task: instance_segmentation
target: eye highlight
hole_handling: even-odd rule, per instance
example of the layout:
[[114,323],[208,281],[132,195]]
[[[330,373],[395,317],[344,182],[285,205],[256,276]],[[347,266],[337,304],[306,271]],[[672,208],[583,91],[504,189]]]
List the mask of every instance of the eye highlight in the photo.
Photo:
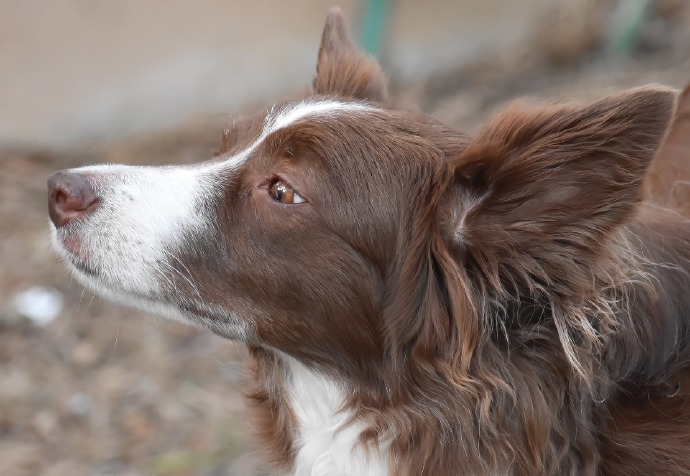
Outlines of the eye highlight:
[[283,181],[280,179],[274,179],[268,187],[268,192],[273,199],[284,204],[296,204],[305,203],[306,200],[302,197],[293,189]]

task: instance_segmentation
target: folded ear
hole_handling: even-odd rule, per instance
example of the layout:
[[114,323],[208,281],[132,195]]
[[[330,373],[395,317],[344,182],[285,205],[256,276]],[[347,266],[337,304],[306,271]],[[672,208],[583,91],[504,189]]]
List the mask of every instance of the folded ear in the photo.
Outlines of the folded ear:
[[482,273],[497,286],[508,279],[512,285],[547,285],[557,280],[564,283],[573,282],[579,269],[582,279],[587,279],[586,268],[612,235],[634,212],[644,174],[666,130],[673,111],[677,91],[657,86],[649,86],[626,91],[587,105],[564,105],[527,108],[519,104],[513,105],[492,119],[457,160],[454,182],[446,197],[447,210],[444,229],[453,251],[474,262]]
[[690,214],[690,85],[688,85],[679,97],[676,109],[668,134],[651,164],[643,186],[646,198],[658,204],[676,209],[686,214]]
[[357,99],[385,102],[387,98],[387,81],[377,62],[359,51],[349,38],[342,12],[335,6],[328,14],[322,36],[321,44],[318,55],[316,74],[312,86],[314,94],[332,95],[349,97]]

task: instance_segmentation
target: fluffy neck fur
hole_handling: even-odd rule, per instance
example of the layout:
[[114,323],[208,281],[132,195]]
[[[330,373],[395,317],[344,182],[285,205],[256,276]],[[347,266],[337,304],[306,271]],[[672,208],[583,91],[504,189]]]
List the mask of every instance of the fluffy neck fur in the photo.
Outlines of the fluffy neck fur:
[[[690,288],[690,253],[680,253],[677,249],[690,249],[687,239],[670,232],[681,220],[668,214],[664,218],[642,209],[639,219],[618,234],[609,265],[591,276],[599,282],[586,297],[576,290],[552,304],[547,312],[538,302],[514,301],[514,306],[496,305],[503,300],[482,298],[491,286],[476,284],[482,291],[474,296],[474,310],[491,328],[476,341],[472,362],[464,369],[454,368],[450,362],[418,357],[382,376],[378,395],[362,394],[355,382],[340,381],[326,371],[307,367],[282,354],[252,348],[254,377],[252,398],[262,423],[259,429],[282,467],[297,469],[297,474],[324,466],[348,475],[348,468],[360,468],[358,474],[384,474],[388,464],[399,474],[596,474],[602,459],[600,440],[609,440],[611,435],[604,434],[611,410],[619,413],[621,421],[627,417],[624,401],[634,395],[667,392],[669,377],[686,365],[690,356],[687,346],[689,295],[678,291]],[[531,326],[498,325],[499,319],[533,319]],[[586,309],[586,314],[566,314],[553,309]],[[506,289],[491,289],[505,299]],[[393,395],[386,386],[397,385]]]

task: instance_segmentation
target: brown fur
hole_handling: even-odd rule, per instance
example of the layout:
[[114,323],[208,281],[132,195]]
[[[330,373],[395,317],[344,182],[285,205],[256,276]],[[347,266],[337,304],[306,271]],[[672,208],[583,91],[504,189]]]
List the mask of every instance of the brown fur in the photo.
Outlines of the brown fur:
[[[291,361],[341,385],[346,396],[341,409],[353,416],[345,425],[359,425],[359,442],[374,454],[385,443],[391,475],[518,474],[690,474],[690,223],[679,214],[639,200],[642,182],[673,114],[676,91],[656,85],[633,89],[587,104],[527,106],[518,103],[495,115],[472,140],[420,113],[385,106],[386,82],[376,62],[360,54],[349,40],[339,11],[329,14],[322,39],[312,101],[337,100],[347,105],[304,117],[269,133],[233,167],[213,168],[213,194],[199,205],[211,218],[201,232],[181,237],[168,264],[172,271],[155,297],[226,337],[245,339],[252,357],[250,397],[258,430],[280,471],[290,471],[299,452],[299,411],[290,406]],[[256,142],[267,114],[237,120],[226,133],[219,154],[224,159]],[[682,109],[665,148],[674,162],[686,158]],[[280,203],[267,193],[277,176],[306,200],[297,206]]]
[[[390,111],[370,119],[379,129],[370,137],[368,127],[346,122],[339,125],[388,155],[406,157],[394,175],[384,160],[379,164],[386,174],[375,175],[363,152],[341,142],[339,133],[307,128],[284,134],[294,156],[329,156],[325,177],[349,177],[358,193],[380,204],[377,210],[349,202],[329,227],[348,236],[354,246],[374,267],[369,289],[375,298],[357,297],[354,302],[373,302],[370,309],[354,313],[351,304],[336,314],[340,322],[369,322],[359,337],[337,336],[345,347],[334,353],[326,335],[316,336],[313,325],[295,333],[303,344],[283,343],[282,349],[350,384],[353,393],[348,404],[370,427],[362,436],[364,444],[376,444],[379,435],[395,434],[391,457],[395,474],[681,474],[690,473],[687,377],[675,388],[688,363],[690,226],[671,213],[654,213],[638,204],[640,184],[672,114],[675,91],[651,86],[628,91],[591,104],[537,107],[513,106],[492,119],[471,143],[434,126],[429,129],[424,119]],[[381,75],[364,57],[354,57],[350,45],[345,56],[328,56],[326,80],[322,45],[315,87],[317,93],[380,99]],[[256,369],[253,399],[271,413],[262,429],[284,467],[289,467],[289,404],[269,395],[286,375],[265,363]],[[341,199],[351,192],[335,182],[325,182],[323,193]],[[324,36],[327,49],[333,23],[340,39],[340,20],[329,19]],[[366,216],[372,221],[360,231],[349,228]],[[380,190],[399,193],[392,202],[376,195]],[[329,263],[341,262],[336,256],[322,256]],[[258,361],[272,358],[255,351]]]
[[668,134],[657,155],[650,165],[643,188],[644,194],[647,199],[662,206],[671,208],[680,212],[686,216],[690,216],[690,86],[688,86],[679,97],[675,115]]
[[350,41],[344,19],[336,8],[327,17],[318,54],[317,73],[313,81],[312,89],[315,94],[333,94],[374,101],[385,102],[387,98],[387,83],[378,63],[372,58],[362,55]]

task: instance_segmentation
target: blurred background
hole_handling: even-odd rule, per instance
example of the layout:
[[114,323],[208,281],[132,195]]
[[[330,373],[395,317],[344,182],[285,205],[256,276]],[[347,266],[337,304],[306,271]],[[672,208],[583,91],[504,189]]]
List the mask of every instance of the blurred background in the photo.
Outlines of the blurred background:
[[[270,105],[307,86],[312,79],[323,20],[332,3],[314,0],[269,1],[189,0],[108,1],[58,0],[49,2],[0,0],[0,475],[270,475],[252,437],[242,398],[244,349],[240,345],[158,318],[110,304],[74,283],[50,250],[47,228],[45,181],[53,170],[93,163],[112,162],[135,164],[189,163],[210,158],[219,144],[222,129],[234,115]],[[690,2],[679,0],[542,0],[538,1],[474,0],[339,0],[355,40],[379,58],[390,77],[394,103],[422,110],[471,133],[491,113],[513,98],[527,96],[537,99],[584,99],[652,81],[682,88],[690,79]]]

